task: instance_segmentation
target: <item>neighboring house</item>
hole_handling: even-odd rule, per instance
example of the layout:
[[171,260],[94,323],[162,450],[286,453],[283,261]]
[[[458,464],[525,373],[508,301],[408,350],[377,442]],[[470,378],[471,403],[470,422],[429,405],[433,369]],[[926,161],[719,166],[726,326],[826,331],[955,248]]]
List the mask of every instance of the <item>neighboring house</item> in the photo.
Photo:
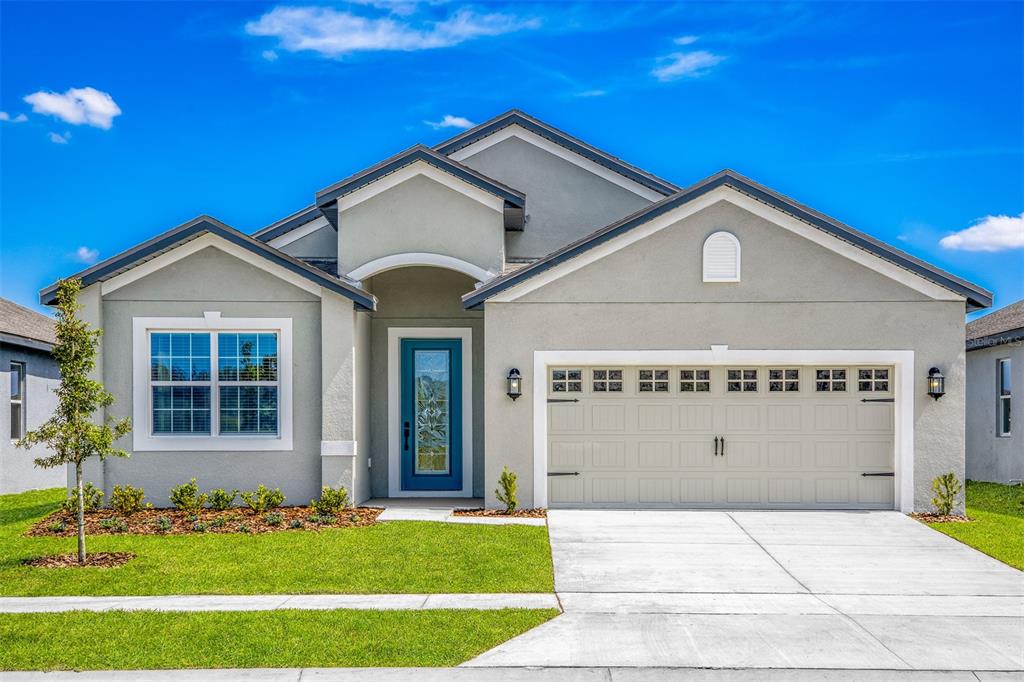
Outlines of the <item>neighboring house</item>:
[[0,297],[0,392],[0,397],[5,405],[0,418],[0,494],[63,486],[68,481],[64,468],[42,469],[34,465],[34,460],[50,453],[43,446],[37,446],[30,450],[17,448],[14,443],[29,430],[36,428],[53,415],[57,402],[55,391],[60,382],[59,372],[51,353],[55,341],[54,320]]
[[[1024,401],[1020,392],[1024,389],[1024,299],[967,323],[967,430],[966,469],[967,477],[973,480],[1007,483],[1024,481]],[[1018,391],[1017,401],[1011,401],[1014,388]]]
[[[105,330],[98,372],[118,400],[111,413],[134,416],[135,431],[123,443],[133,457],[91,464],[89,478],[109,491],[118,482],[144,486],[153,501],[163,501],[169,488],[196,475],[203,487],[280,486],[291,503],[306,503],[324,485],[345,485],[357,501],[387,496],[485,497],[489,506],[503,466],[519,474],[519,501],[527,506],[847,508],[930,509],[930,482],[942,472],[964,476],[964,313],[991,305],[990,293],[728,170],[684,188],[654,176],[518,111],[511,111],[431,148],[416,146],[317,192],[314,203],[249,236],[202,215],[80,273],[85,318]],[[927,376],[933,366],[945,373],[946,395],[937,401],[927,395]],[[55,288],[40,292],[43,303],[53,303]]]

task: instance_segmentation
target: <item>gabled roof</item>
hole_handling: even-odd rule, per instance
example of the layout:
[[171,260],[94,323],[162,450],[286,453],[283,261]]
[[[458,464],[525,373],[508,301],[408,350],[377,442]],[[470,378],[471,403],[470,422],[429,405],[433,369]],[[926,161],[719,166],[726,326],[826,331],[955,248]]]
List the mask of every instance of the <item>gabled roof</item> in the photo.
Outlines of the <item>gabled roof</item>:
[[252,236],[257,239],[264,242],[268,242],[310,222],[319,218],[322,214],[319,207],[314,204],[306,207],[252,234]]
[[499,293],[654,219],[720,187],[727,186],[805,222],[812,226],[875,255],[965,297],[969,310],[991,306],[992,296],[990,292],[956,276],[930,265],[919,259],[797,202],[730,170],[723,170],[673,195],[603,228],[550,254],[525,268],[497,277],[463,298],[464,306],[471,309]]
[[517,125],[635,182],[666,196],[679,192],[679,187],[627,163],[592,146],[517,109],[512,109],[507,112],[487,121],[435,146],[434,149],[441,154],[449,155],[511,125]]
[[966,325],[967,350],[972,350],[1024,340],[1024,299],[974,320]]
[[32,348],[39,350],[51,350],[56,341],[54,319],[17,304],[7,299],[0,298],[0,342]]
[[[375,309],[376,299],[353,283],[327,273],[245,234],[213,218],[204,215],[193,219],[137,246],[71,276],[81,280],[83,287],[110,279],[132,268],[182,244],[205,234],[213,234],[316,284],[347,297],[360,307],[369,310]],[[57,283],[40,291],[40,300],[45,305],[54,305]]]

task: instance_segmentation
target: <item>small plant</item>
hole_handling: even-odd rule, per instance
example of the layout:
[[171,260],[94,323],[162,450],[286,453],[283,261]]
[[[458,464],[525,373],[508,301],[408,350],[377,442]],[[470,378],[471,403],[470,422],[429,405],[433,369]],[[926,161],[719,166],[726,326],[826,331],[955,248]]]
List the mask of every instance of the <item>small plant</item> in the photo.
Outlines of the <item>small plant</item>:
[[166,516],[160,516],[152,522],[156,529],[161,532],[168,532],[173,528],[173,524],[170,519]]
[[100,527],[104,529],[109,530],[115,533],[120,533],[127,532],[128,528],[126,521],[117,517],[112,517],[101,520]]
[[66,529],[66,524],[64,520],[57,520],[47,525],[47,530],[52,533],[63,533]]
[[314,514],[309,516],[307,520],[311,523],[318,525],[329,525],[334,523],[335,517],[331,515]]
[[217,517],[209,522],[209,527],[214,528],[218,528],[218,529],[222,527],[226,524],[226,520],[222,517]]
[[349,506],[349,496],[346,488],[342,486],[336,489],[325,485],[322,489],[320,498],[311,501],[310,505],[317,514],[324,515],[336,515],[340,513]]
[[243,492],[240,493],[242,499],[249,508],[255,513],[261,513],[278,508],[284,503],[285,497],[281,492],[279,488],[271,490],[260,483],[256,490]]
[[239,490],[226,491],[228,490],[222,489],[212,489],[208,494],[209,504],[211,509],[219,511],[224,511],[232,506],[239,493]]
[[957,497],[962,490],[962,484],[957,478],[954,473],[950,472],[939,476],[932,480],[932,489],[936,496],[932,498],[932,503],[935,507],[938,514],[944,516],[949,515],[956,503]]
[[511,471],[505,465],[498,481],[499,486],[495,491],[496,498],[506,506],[506,513],[511,514],[518,508],[517,491],[517,474]]
[[251,529],[249,525],[243,522],[237,526],[237,530],[242,533],[250,533]]
[[209,524],[205,523],[201,521],[195,521],[192,526],[193,531],[198,533],[202,533],[206,531],[209,525]]
[[189,482],[171,488],[170,493],[170,500],[175,509],[181,511],[194,513],[199,511],[205,504],[208,498],[208,494],[199,492],[199,488],[196,482],[196,478],[192,478]]
[[115,485],[112,490],[111,500],[111,507],[120,514],[127,516],[141,510],[143,507],[142,501],[144,497],[144,489],[127,485],[123,486]]
[[352,523],[357,523],[361,520],[358,514],[353,513],[349,515],[349,521]]
[[[84,484],[82,492],[83,495],[84,511],[87,512],[95,511],[101,507],[104,493],[90,482]],[[64,500],[62,504],[62,509],[65,513],[72,514],[76,513],[78,500],[74,495]]]
[[293,519],[289,524],[289,528],[294,529],[300,529],[304,527],[304,522],[300,519]]
[[280,512],[269,512],[263,516],[264,522],[272,526],[277,526],[283,523],[284,519],[284,515]]

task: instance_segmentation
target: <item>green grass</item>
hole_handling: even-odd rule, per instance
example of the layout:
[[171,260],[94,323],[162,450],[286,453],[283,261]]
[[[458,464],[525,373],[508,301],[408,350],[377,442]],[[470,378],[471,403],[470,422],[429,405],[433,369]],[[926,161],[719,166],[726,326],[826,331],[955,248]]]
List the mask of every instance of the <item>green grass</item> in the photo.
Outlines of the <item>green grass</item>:
[[312,593],[402,593],[553,592],[553,573],[546,527],[498,526],[420,522],[388,522],[362,528],[281,532],[257,535],[97,536],[87,538],[88,551],[129,551],[138,555],[126,565],[113,569],[83,568],[56,569],[32,568],[20,564],[24,558],[75,551],[75,538],[23,537],[25,529],[56,508],[64,493],[59,489],[0,496],[0,596]]
[[971,523],[930,523],[929,526],[1016,568],[1024,571],[1024,505],[1024,487],[982,482],[968,481],[966,485],[966,507]]
[[502,610],[361,611],[357,610],[233,612],[72,612],[52,614],[0,614],[0,670],[79,670],[250,667],[455,666],[557,615],[556,609],[536,610],[508,609]]

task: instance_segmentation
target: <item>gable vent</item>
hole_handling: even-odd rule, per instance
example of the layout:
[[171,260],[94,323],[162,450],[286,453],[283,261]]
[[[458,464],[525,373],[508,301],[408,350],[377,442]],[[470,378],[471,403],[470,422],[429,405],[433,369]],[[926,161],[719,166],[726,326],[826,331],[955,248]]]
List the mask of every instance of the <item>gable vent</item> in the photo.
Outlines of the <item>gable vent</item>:
[[706,240],[703,247],[703,282],[740,282],[740,271],[741,261],[740,244],[737,238],[729,232],[720,231],[712,234]]

